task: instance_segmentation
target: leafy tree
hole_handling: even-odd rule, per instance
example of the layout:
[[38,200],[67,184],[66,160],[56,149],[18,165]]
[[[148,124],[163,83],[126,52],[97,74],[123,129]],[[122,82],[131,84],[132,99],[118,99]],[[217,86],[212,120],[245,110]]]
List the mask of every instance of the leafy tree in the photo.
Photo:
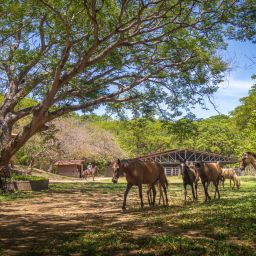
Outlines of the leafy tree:
[[198,131],[198,135],[194,139],[194,147],[201,150],[209,151],[219,153],[225,155],[235,155],[237,149],[240,142],[240,135],[236,128],[232,123],[228,116],[221,115],[219,116],[215,116],[201,121],[197,123]]
[[[93,0],[83,1],[59,0],[29,0],[27,1],[5,1],[1,3],[0,10],[1,14],[0,49],[0,92],[4,95],[0,108],[0,166],[7,164],[12,156],[37,132],[47,129],[46,123],[69,112],[83,109],[88,112],[101,105],[107,104],[111,107],[117,109],[124,106],[125,102],[140,99],[148,106],[156,106],[160,111],[165,103],[173,113],[178,113],[179,106],[186,106],[201,101],[204,95],[209,95],[216,90],[226,66],[217,54],[217,50],[224,46],[221,34],[244,2],[227,0],[197,1],[162,0],[156,1],[119,1],[113,0],[97,1]],[[16,137],[12,139],[11,134],[16,123],[23,118],[30,116],[29,122],[23,126]],[[24,108],[15,108],[26,97],[33,98],[37,104]]]
[[104,121],[95,123],[104,129],[108,130],[114,135],[116,139],[116,143],[127,153],[129,157],[136,157],[140,155],[149,154],[158,151],[166,150],[175,147],[176,145],[174,142],[174,136],[170,134],[167,128],[162,124],[164,123],[159,120],[144,118],[139,118],[135,119],[122,121]]
[[256,43],[256,2],[253,0],[245,0],[243,1],[239,1],[237,6],[235,7],[237,11],[233,13],[232,22],[229,24],[228,29],[228,33],[230,38],[233,39],[243,40],[247,39],[253,41],[251,42]]
[[170,132],[174,137],[174,141],[177,141],[178,147],[194,149],[213,152],[219,153],[225,155],[235,155],[239,150],[242,135],[238,130],[232,119],[230,117],[223,115],[218,115],[220,116],[215,116],[205,119],[195,121],[185,118],[180,119],[175,122],[167,124],[167,126]]
[[[251,127],[255,122],[256,104],[256,85],[254,85],[249,92],[249,95],[241,99],[240,101],[242,104],[234,109],[232,112],[232,114],[233,118],[237,125],[238,129],[242,131],[244,129],[248,126],[249,122],[250,122]],[[253,128],[256,129],[256,127]]]
[[255,84],[249,92],[249,95],[245,97],[240,100],[242,104],[234,109],[231,114],[231,116],[233,120],[236,125],[236,128],[242,136],[240,146],[238,151],[241,155],[244,151],[251,151],[255,152],[256,150],[256,86]]
[[35,136],[28,141],[15,155],[15,162],[25,165],[29,165],[30,170],[35,165],[41,169],[43,168],[51,171],[53,167],[54,162],[58,159],[63,152],[60,147],[60,142],[56,136],[57,131],[54,125],[50,125],[48,130],[40,133]]
[[198,128],[194,121],[187,118],[183,118],[174,122],[167,124],[167,126],[171,134],[173,134],[175,137],[176,142],[177,140],[178,145],[182,147],[187,147],[185,146],[191,147],[192,145],[193,137],[198,136]]

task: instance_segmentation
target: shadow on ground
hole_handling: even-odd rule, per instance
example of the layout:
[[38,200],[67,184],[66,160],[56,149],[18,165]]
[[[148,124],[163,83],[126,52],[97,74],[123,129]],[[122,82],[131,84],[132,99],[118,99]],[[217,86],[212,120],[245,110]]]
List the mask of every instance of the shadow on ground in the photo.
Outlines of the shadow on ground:
[[[256,207],[255,186],[247,187],[238,191],[233,191],[227,187],[222,192],[222,199],[205,203],[201,201],[184,204],[181,183],[173,183],[169,193],[172,204],[168,207],[158,206],[153,208],[147,207],[143,209],[138,208],[139,202],[137,189],[133,189],[128,200],[129,209],[125,212],[120,211],[125,184],[121,184],[115,187],[111,184],[89,183],[75,186],[70,184],[52,186],[51,190],[36,194],[35,197],[13,201],[2,202],[0,213],[0,254],[5,255],[173,255],[253,255],[256,241]],[[199,197],[203,200],[203,195],[200,189]]]

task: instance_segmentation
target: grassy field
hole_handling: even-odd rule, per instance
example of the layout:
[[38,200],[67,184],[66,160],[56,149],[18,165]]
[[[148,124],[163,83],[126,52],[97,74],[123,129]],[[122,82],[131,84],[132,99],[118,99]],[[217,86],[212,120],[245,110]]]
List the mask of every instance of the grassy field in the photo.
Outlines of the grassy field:
[[[221,200],[213,200],[208,203],[204,203],[204,197],[202,193],[202,186],[199,186],[199,202],[190,201],[184,205],[182,186],[180,178],[171,178],[168,194],[170,201],[170,206],[166,207],[162,206],[139,208],[138,188],[133,188],[127,202],[128,209],[125,213],[121,211],[123,193],[126,185],[124,180],[115,185],[108,182],[99,182],[80,184],[75,183],[63,184],[52,184],[49,191],[33,193],[18,193],[10,195],[1,195],[0,228],[0,254],[6,255],[154,255],[256,255],[256,177],[241,177],[241,190],[232,190],[227,182],[226,187],[221,190]],[[11,235],[12,228],[15,235]],[[10,216],[14,217],[11,221]],[[146,197],[144,193],[144,201]]]

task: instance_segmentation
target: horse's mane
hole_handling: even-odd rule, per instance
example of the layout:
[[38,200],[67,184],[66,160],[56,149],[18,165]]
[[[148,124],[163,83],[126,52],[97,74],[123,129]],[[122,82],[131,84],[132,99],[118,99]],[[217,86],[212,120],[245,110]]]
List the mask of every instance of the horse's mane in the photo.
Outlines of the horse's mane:
[[125,168],[127,168],[130,164],[132,161],[131,159],[124,159],[120,161],[122,166]]
[[254,157],[255,158],[256,158],[256,154],[251,152],[245,152],[245,153]]

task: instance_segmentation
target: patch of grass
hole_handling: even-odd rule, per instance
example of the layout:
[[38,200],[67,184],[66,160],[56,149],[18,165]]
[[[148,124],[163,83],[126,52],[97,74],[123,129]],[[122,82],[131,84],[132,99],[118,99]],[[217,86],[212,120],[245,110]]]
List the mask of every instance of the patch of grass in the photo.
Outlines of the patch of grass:
[[106,194],[116,192],[123,192],[126,186],[126,183],[120,183],[114,184],[110,183],[94,182],[89,182],[87,183],[60,183],[50,184],[50,189],[54,192],[62,192],[72,190],[79,190],[83,193],[92,192]]
[[53,239],[43,246],[38,247],[38,245],[34,246],[32,250],[23,256],[34,255],[66,255],[111,255],[210,255],[214,256],[233,255],[253,255],[254,251],[252,247],[248,245],[225,242],[200,238],[191,238],[179,236],[157,234],[152,236],[148,236],[134,237],[129,233],[123,230],[113,229],[106,230],[96,229],[93,231],[57,236]]
[[[122,205],[122,198],[114,205],[111,214],[107,215],[103,209],[84,218],[85,229],[73,230],[68,229],[63,232],[55,232],[45,241],[35,243],[29,251],[23,255],[29,256],[34,255],[207,255],[211,256],[246,255],[256,255],[256,178],[241,177],[241,190],[232,189],[228,186],[220,189],[221,199],[204,203],[204,196],[201,183],[199,187],[199,201],[184,203],[182,182],[177,178],[171,178],[168,192],[170,207],[146,207],[141,211],[139,204],[138,189],[134,188],[129,195],[127,203],[128,209],[126,213],[116,212],[116,205]],[[50,192],[40,192],[41,196],[48,193],[68,193],[74,190],[82,193],[86,200],[90,200],[88,195],[92,194],[94,198],[101,198],[102,194],[106,194],[105,200],[117,194],[123,195],[126,185],[123,178],[119,184],[112,184],[108,182],[74,183],[50,184]],[[214,190],[210,186],[209,193],[213,196]],[[146,204],[146,197],[144,192],[144,200]],[[187,192],[191,197],[191,190]],[[33,191],[32,196],[36,195]]]
[[12,174],[11,179],[13,181],[28,181],[32,180],[30,181],[39,180],[47,180],[47,178],[43,177],[28,175],[22,175],[16,174]]
[[35,197],[37,194],[38,196],[38,192],[30,191],[25,192],[19,191],[15,191],[17,192],[8,193],[4,193],[0,192],[0,202],[3,201],[1,202],[8,201],[12,201],[16,200],[27,199]]

